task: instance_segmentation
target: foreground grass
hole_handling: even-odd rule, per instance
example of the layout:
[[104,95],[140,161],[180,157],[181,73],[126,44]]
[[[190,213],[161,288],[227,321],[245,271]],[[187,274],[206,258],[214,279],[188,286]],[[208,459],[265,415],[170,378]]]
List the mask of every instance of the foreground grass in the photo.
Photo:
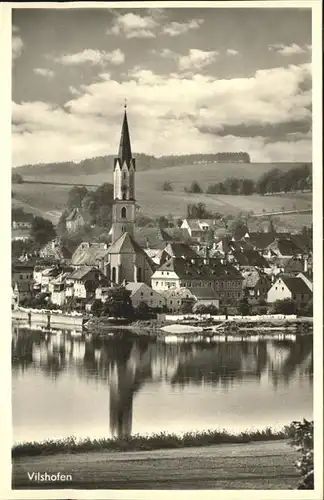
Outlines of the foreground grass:
[[267,428],[263,430],[244,431],[238,434],[231,433],[224,430],[221,431],[209,430],[201,432],[189,432],[182,435],[178,435],[171,433],[160,433],[147,436],[143,435],[134,435],[123,438],[114,438],[92,439],[88,438],[81,440],[77,440],[74,436],[60,440],[48,440],[41,442],[30,442],[18,443],[12,447],[12,458],[27,456],[50,455],[62,453],[85,453],[93,451],[110,451],[114,452],[133,451],[146,451],[162,449],[173,449],[178,448],[207,446],[219,444],[231,444],[248,443],[254,441],[265,441],[278,440],[287,438],[287,427],[277,432],[271,428]]

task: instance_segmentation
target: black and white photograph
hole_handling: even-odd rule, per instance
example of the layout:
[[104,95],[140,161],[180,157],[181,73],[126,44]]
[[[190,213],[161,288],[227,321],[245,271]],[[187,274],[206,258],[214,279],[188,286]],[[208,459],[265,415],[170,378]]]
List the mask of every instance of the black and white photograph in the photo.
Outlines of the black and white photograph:
[[321,448],[320,420],[316,420],[315,360],[321,355],[321,327],[316,327],[315,307],[322,304],[320,277],[322,266],[315,249],[315,238],[321,238],[318,222],[322,167],[315,144],[315,71],[322,63],[315,59],[315,17],[321,14],[316,1],[258,3],[251,1],[172,6],[172,2],[141,4],[104,3],[85,6],[80,2],[14,4],[11,9],[11,189],[11,331],[6,334],[11,346],[11,487],[17,498],[30,490],[42,500],[53,489],[61,499],[64,491],[99,490],[173,490],[212,490],[259,490],[259,498],[268,498],[265,492],[278,489],[278,499],[289,490],[292,499],[305,490],[303,498],[320,500],[322,493],[322,473],[315,467],[314,442]]

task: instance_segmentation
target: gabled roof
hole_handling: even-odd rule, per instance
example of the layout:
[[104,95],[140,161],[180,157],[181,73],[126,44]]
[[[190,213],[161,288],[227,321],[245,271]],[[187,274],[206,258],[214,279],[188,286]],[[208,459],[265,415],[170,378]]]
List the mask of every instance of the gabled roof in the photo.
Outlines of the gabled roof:
[[216,293],[212,288],[204,287],[193,287],[189,289],[193,296],[194,296],[198,299],[200,299],[209,300],[207,299],[213,300],[217,298],[217,294]]
[[128,232],[124,232],[115,242],[112,243],[108,250],[108,254],[131,253],[144,253],[144,251],[140,246]]
[[82,267],[82,268],[74,270],[68,277],[69,279],[82,280],[86,277],[89,273],[94,272],[101,278],[106,278],[97,268],[88,266],[87,266]]
[[292,293],[310,294],[311,292],[307,285],[306,284],[302,279],[302,278],[292,276],[284,275],[280,275],[280,277],[285,284]]
[[269,246],[269,245],[275,241],[275,236],[271,233],[256,233],[250,232],[248,237],[244,237],[244,240],[248,242],[254,247],[260,250],[262,250]]
[[47,258],[51,258],[57,260],[67,260],[71,258],[72,253],[68,247],[64,244],[62,242],[59,238],[55,238],[55,239],[49,242],[41,248],[40,252],[40,256],[41,255]]
[[171,257],[158,268],[158,271],[174,272],[178,275],[180,279],[192,279],[211,280],[209,281],[220,279],[236,279],[234,280],[242,279],[241,273],[230,264],[226,262],[222,264],[220,259],[215,258],[211,259],[205,264],[203,259],[199,257],[192,260],[187,260],[180,257],[173,258]]
[[72,255],[71,262],[73,265],[78,266],[84,265],[93,266],[98,265],[98,262],[102,261],[108,253],[108,249],[106,243],[94,243],[82,242]]
[[279,250],[282,255],[294,255],[298,253],[302,253],[302,250],[290,239],[279,239],[277,244]]
[[264,268],[268,268],[269,264],[266,259],[262,256],[255,250],[246,250],[244,251],[235,251],[234,250],[233,255],[238,264],[242,266],[247,266]]
[[79,209],[80,208],[73,208],[72,210],[66,218],[66,221],[71,221],[75,220],[79,217],[82,217],[82,215]]
[[303,259],[295,256],[293,256],[287,263],[285,266],[285,270],[289,272],[302,272],[304,269],[304,263]]
[[141,289],[144,284],[145,286],[145,283],[141,282],[128,282],[125,286],[125,288],[131,292],[131,296],[133,296],[137,291]]
[[172,257],[184,258],[189,259],[194,259],[198,258],[198,255],[196,251],[191,247],[188,244],[182,243],[173,242],[168,244],[165,249],[165,252]]
[[157,226],[155,227],[136,227],[134,233],[134,240],[142,247],[147,247],[159,249],[165,247],[168,241],[172,241],[172,237],[169,236],[164,230]]

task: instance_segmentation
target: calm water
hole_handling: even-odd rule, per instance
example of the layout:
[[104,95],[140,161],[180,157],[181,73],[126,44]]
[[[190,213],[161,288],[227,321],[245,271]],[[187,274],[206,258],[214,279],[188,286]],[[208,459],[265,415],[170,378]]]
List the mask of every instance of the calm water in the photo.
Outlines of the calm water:
[[71,436],[82,437],[106,437],[133,433],[176,432],[222,428],[240,430],[270,426],[278,428],[296,419],[312,418],[312,337],[305,336],[293,341],[276,341],[167,344],[143,338],[135,339],[128,334],[119,334],[104,340],[90,337],[75,338],[68,331],[51,334],[13,327],[12,352],[13,419],[14,442]]

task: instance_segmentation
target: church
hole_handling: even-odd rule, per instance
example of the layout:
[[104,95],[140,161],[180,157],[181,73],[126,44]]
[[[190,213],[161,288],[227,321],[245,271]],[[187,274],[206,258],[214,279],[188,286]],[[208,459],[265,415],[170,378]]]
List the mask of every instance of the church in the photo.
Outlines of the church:
[[135,159],[132,156],[131,144],[127,116],[126,104],[125,109],[122,126],[118,155],[114,160],[113,171],[114,202],[112,210],[111,244],[107,252],[106,275],[114,284],[120,284],[125,281],[132,282],[143,282],[149,285],[151,284],[151,277],[155,269],[154,263],[146,253],[134,239],[136,212],[135,187],[136,165]]

